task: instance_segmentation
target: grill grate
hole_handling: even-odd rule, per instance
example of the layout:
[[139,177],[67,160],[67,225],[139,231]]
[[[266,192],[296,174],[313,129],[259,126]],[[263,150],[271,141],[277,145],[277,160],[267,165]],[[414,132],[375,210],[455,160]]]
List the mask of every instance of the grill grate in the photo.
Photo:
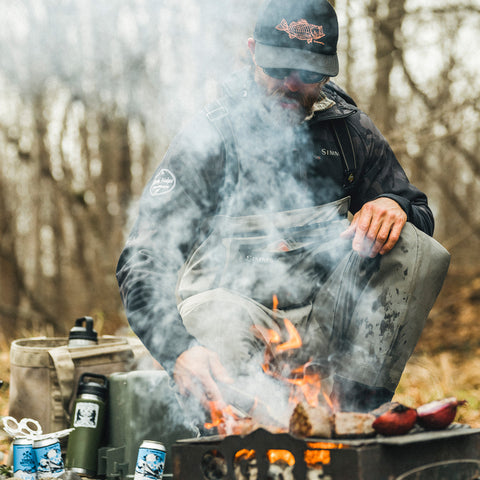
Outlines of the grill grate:
[[[247,436],[205,437],[178,441],[172,448],[174,480],[392,480],[480,480],[480,429],[473,429],[459,425],[453,425],[449,429],[436,432],[419,431],[401,436],[343,440],[319,439],[300,439],[287,434],[274,434],[260,428]],[[275,461],[277,455],[272,453],[287,452],[283,459]]]

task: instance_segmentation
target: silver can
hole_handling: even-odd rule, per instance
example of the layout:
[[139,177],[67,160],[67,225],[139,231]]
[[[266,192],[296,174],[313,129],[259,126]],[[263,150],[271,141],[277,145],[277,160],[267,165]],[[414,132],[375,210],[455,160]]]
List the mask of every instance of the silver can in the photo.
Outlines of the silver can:
[[165,465],[166,453],[165,446],[160,442],[148,440],[144,440],[139,449],[136,465],[134,480],[162,480]]
[[24,480],[36,480],[36,464],[33,446],[33,441],[25,438],[16,438],[13,442],[13,470],[15,478],[20,478]]
[[36,462],[37,477],[38,479],[55,477],[61,476],[65,471],[63,459],[62,459],[60,443],[57,438],[46,438],[48,439],[35,440],[34,445],[34,450]]

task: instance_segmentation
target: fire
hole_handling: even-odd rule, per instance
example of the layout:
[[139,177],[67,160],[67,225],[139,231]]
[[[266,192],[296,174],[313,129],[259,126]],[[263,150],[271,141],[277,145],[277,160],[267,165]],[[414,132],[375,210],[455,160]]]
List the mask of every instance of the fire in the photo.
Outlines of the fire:
[[316,464],[321,464],[325,465],[330,464],[331,461],[330,450],[306,450],[304,453],[305,462],[309,468],[314,468]]
[[308,442],[307,445],[309,448],[316,449],[343,449],[347,446],[341,443],[323,442]]
[[[290,404],[294,406],[298,403],[305,402],[312,406],[317,406],[322,403],[328,406],[332,411],[336,410],[328,394],[322,388],[322,377],[319,371],[311,367],[311,358],[304,364],[294,368],[290,363],[293,357],[292,353],[302,347],[303,341],[298,331],[289,319],[283,318],[283,328],[278,324],[278,328],[272,329],[259,325],[252,326],[253,334],[265,344],[264,360],[262,366],[264,373],[275,378],[289,386],[290,390],[289,399]],[[238,417],[233,407],[229,406],[223,410],[219,409],[215,402],[210,402],[211,422],[205,423],[207,429],[217,428],[219,434],[224,435],[241,433],[243,417]],[[272,306],[275,315],[278,311],[279,302],[277,296],[273,294]],[[253,415],[256,406],[256,402],[248,414]]]
[[295,463],[295,459],[293,455],[290,451],[286,450],[268,450],[267,453],[267,457],[270,463],[272,463],[272,464],[277,462],[282,461],[289,465],[289,466],[293,466]]
[[209,402],[209,406],[211,418],[211,422],[207,422],[203,425],[206,429],[210,429],[217,428],[219,435],[226,435],[235,433],[238,424],[239,418],[233,411],[233,407],[229,405],[225,408],[221,409],[218,407],[217,402]]
[[276,294],[273,295],[272,304],[272,308],[275,313],[278,309],[278,305],[279,303],[278,298]]
[[[326,393],[322,391],[321,375],[317,372],[307,368],[311,360],[303,365],[293,368],[289,365],[287,361],[291,352],[301,348],[303,344],[302,339],[298,331],[289,319],[285,318],[283,320],[286,334],[283,342],[280,331],[255,325],[253,328],[255,335],[265,343],[265,349],[264,362],[262,366],[264,372],[269,375],[288,384],[291,388],[289,400],[291,404],[296,404],[305,400],[310,406],[317,406],[320,402],[324,402],[334,411],[334,406]],[[276,295],[273,295],[272,306],[274,312],[278,312],[278,299]]]
[[235,460],[243,459],[248,460],[255,458],[256,452],[255,454],[255,450],[249,449],[242,449],[238,451],[237,451],[235,455]]
[[[306,372],[305,365],[294,370],[292,372],[300,377],[289,380],[289,382],[296,386],[301,392],[301,393],[309,405],[314,406],[318,405],[318,399],[321,392],[321,379],[319,373],[310,373]],[[293,397],[290,402],[295,403],[299,400],[297,391],[297,394],[294,393]]]
[[284,323],[287,331],[289,335],[289,339],[285,342],[275,347],[276,352],[282,352],[293,349],[299,349],[302,345],[302,341],[300,336],[297,330],[291,322],[286,318],[284,318]]
[[312,450],[305,450],[304,454],[304,458],[306,463],[309,468],[313,468],[319,464],[328,465],[331,461],[331,450],[337,449],[341,449],[345,448],[345,445],[340,443],[326,442],[310,442],[306,445]]

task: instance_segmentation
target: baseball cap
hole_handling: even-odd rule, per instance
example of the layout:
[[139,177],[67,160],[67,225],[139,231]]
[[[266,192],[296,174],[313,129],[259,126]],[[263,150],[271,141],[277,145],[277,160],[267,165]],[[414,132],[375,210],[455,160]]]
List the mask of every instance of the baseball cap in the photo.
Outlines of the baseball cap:
[[330,76],[336,76],[339,70],[337,52],[338,30],[338,23],[335,11],[331,4],[326,0],[267,0],[261,8],[254,31],[256,64],[264,68],[284,68],[306,70]]

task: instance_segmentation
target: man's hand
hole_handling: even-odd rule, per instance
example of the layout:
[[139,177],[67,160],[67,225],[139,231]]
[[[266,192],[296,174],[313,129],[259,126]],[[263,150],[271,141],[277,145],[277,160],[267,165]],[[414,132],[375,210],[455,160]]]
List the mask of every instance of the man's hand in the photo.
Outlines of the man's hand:
[[353,238],[352,247],[360,256],[373,258],[378,254],[383,255],[390,251],[395,245],[407,220],[407,215],[397,202],[387,197],[381,197],[363,205],[363,207],[354,215],[353,220],[349,227],[341,234],[342,238]]
[[221,409],[227,407],[216,382],[233,383],[226,370],[221,363],[216,353],[202,346],[195,346],[181,354],[177,359],[174,367],[173,376],[181,394],[186,395],[191,394],[197,398],[207,410],[210,402],[217,402],[217,408]]

